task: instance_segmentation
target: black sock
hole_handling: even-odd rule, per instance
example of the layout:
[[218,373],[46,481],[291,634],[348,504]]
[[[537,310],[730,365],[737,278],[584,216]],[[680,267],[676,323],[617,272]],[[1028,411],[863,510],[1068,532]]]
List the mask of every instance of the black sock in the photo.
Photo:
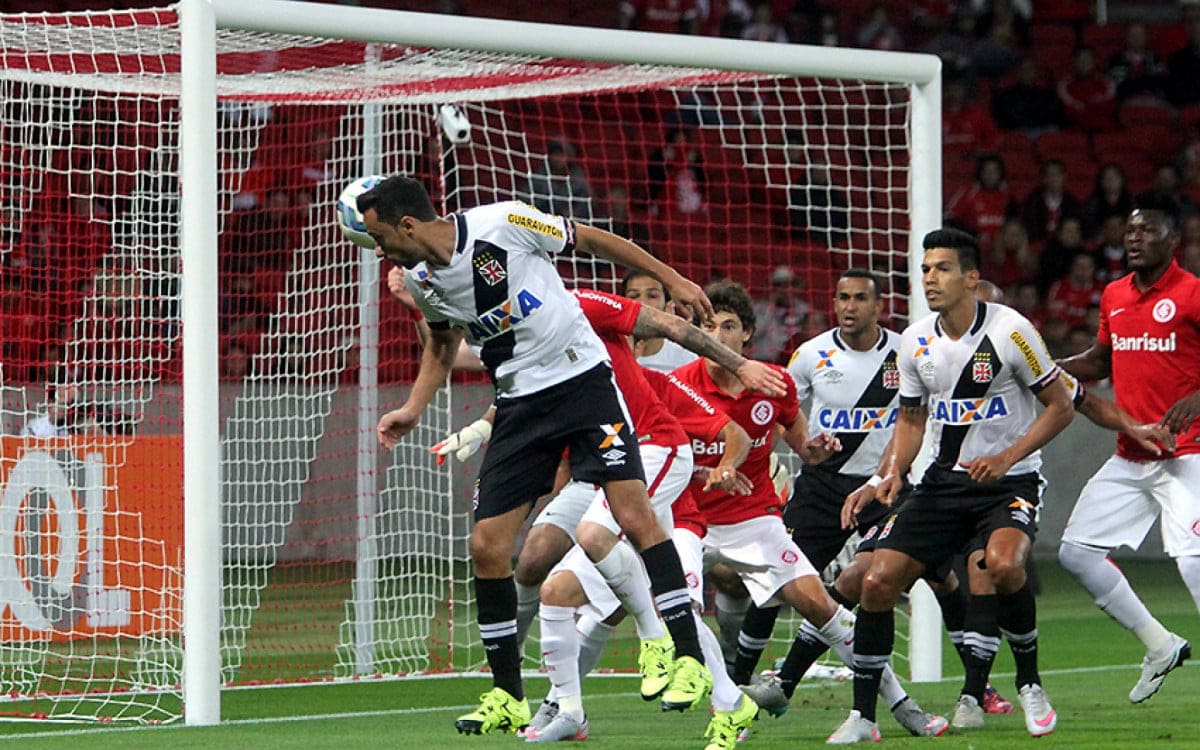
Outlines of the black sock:
[[969,601],[964,624],[964,667],[966,674],[961,694],[973,696],[982,706],[983,696],[994,660],[999,647],[1000,636],[997,621],[998,600],[996,595],[977,595],[971,594]]
[[776,606],[762,609],[752,604],[746,614],[739,637],[733,668],[729,674],[736,685],[749,684],[752,675],[770,639],[780,608]]
[[517,642],[517,596],[513,576],[501,579],[474,579],[476,604],[478,609],[477,617],[481,638],[488,663],[492,671],[494,687],[502,688],[519,701],[524,698],[520,668],[521,658]]
[[793,695],[797,685],[807,671],[829,648],[816,634],[813,626],[806,621],[798,630],[795,639],[791,645],[778,675],[784,692],[789,698]]
[[851,600],[837,589],[836,585],[828,585],[825,587],[827,592],[833,600],[850,611],[854,610],[858,603]]
[[945,594],[935,594],[940,607],[943,621],[949,637],[965,667],[965,650],[963,644],[963,634],[967,605],[967,595],[962,586],[958,586],[952,592]]
[[703,664],[704,660],[691,610],[691,600],[677,550],[673,542],[668,539],[641,552],[641,556],[648,573],[655,602],[666,628],[674,641],[676,657],[689,656]]
[[853,708],[859,711],[862,717],[870,721],[876,721],[876,706],[883,671],[891,655],[894,643],[894,612],[891,608],[884,612],[871,612],[860,609],[854,629],[854,663]]
[[1036,625],[1036,602],[1033,588],[1028,581],[1021,589],[1012,594],[1001,594],[997,595],[998,607],[998,623],[1000,630],[1008,640],[1016,666],[1016,685],[1018,689],[1029,684],[1040,684],[1040,675],[1038,669],[1038,633]]

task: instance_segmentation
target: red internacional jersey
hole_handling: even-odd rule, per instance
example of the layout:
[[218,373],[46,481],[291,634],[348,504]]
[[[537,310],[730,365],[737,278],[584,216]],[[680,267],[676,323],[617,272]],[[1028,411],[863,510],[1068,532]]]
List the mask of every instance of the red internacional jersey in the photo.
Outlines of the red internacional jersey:
[[[691,485],[698,506],[709,525],[730,525],[767,515],[780,516],[782,511],[769,472],[769,463],[776,424],[788,429],[797,418],[800,409],[794,381],[782,368],[776,368],[783,374],[787,389],[783,396],[774,397],[747,390],[734,397],[717,386],[708,374],[704,358],[674,370],[676,378],[727,415],[747,432],[751,440],[751,450],[739,470],[750,479],[754,487],[750,496],[735,495],[721,490],[702,491],[703,482],[693,481]],[[711,467],[719,462],[724,447],[718,442],[703,442],[692,440],[695,466]]]
[[642,305],[633,300],[592,290],[574,290],[574,294],[585,316],[607,349],[617,385],[625,399],[639,442],[669,447],[688,443],[688,437],[647,381],[644,368],[639,365],[628,341]]
[[[1117,404],[1140,423],[1158,422],[1176,402],[1200,389],[1200,279],[1185,271],[1173,261],[1159,280],[1144,292],[1137,290],[1132,273],[1109,284],[1102,295],[1098,343],[1112,348],[1112,379]],[[1177,450],[1166,457],[1200,453],[1200,420],[1177,438]],[[1154,456],[1142,450],[1126,434],[1118,434],[1117,454],[1125,458],[1139,461],[1154,460]]]

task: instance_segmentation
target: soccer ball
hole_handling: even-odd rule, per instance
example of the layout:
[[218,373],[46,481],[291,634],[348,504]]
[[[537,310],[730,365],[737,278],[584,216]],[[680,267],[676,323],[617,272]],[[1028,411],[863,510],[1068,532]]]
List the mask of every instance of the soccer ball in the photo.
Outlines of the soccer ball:
[[367,249],[372,249],[376,248],[376,242],[367,232],[362,214],[358,210],[356,203],[357,197],[375,186],[385,178],[376,174],[358,179],[346,186],[341,193],[337,202],[337,221],[343,235],[354,244]]

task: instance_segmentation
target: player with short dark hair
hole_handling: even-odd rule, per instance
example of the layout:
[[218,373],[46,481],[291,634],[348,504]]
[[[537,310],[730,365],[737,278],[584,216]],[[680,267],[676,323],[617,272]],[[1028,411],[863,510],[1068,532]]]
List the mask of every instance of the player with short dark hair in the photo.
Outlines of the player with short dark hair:
[[1124,236],[1127,264],[1133,272],[1108,284],[1102,295],[1100,324],[1095,343],[1085,352],[1061,361],[1063,369],[1085,381],[1111,377],[1116,403],[1137,420],[1159,423],[1177,435],[1173,450],[1158,456],[1133,442],[1128,436],[1118,435],[1116,452],[1086,483],[1065,528],[1059,552],[1060,563],[1075,576],[1104,612],[1137,636],[1146,648],[1139,679],[1130,692],[1128,700],[1137,704],[1153,696],[1168,674],[1192,655],[1189,641],[1165,628],[1146,608],[1117,566],[1110,563],[1109,554],[1118,547],[1138,548],[1161,515],[1163,548],[1175,563],[1196,605],[1200,608],[1200,538],[1196,535],[1200,508],[1200,361],[1200,280],[1179,267],[1173,256],[1180,240],[1171,206],[1143,202],[1129,216]]
[[707,319],[712,307],[701,289],[633,243],[602,230],[546,214],[517,201],[488,204],[438,219],[423,184],[397,175],[383,181],[357,199],[368,232],[378,245],[376,254],[410,269],[403,280],[432,330],[406,404],[382,416],[378,428],[380,442],[389,449],[415,427],[426,406],[446,380],[464,337],[477,348],[496,388],[496,420],[476,487],[475,522],[470,541],[480,633],[495,683],[477,710],[458,718],[455,728],[464,733],[515,732],[531,719],[523,692],[516,635],[516,595],[510,564],[517,535],[533,501],[550,490],[562,453],[569,448],[571,476],[602,486],[615,519],[640,551],[677,653],[675,671],[697,675],[696,684],[705,685],[707,673],[690,610],[687,586],[676,550],[651,509],[634,427],[613,381],[607,350],[583,317],[577,300],[565,289],[551,258],[556,254],[577,249],[654,274],[682,307]]
[[[854,638],[854,704],[849,716],[827,741],[834,745],[879,740],[875,716],[880,677],[893,649],[894,607],[902,592],[927,570],[935,570],[978,536],[984,540],[985,564],[999,594],[976,604],[973,616],[983,623],[992,620],[1023,648],[1016,657],[1020,699],[1029,732],[1037,737],[1053,731],[1057,717],[1043,690],[1037,668],[1036,604],[1024,570],[1036,529],[1039,489],[1040,448],[1065,427],[1072,417],[1071,399],[1058,383],[1060,373],[1030,322],[1010,308],[977,301],[974,294],[979,275],[979,250],[973,236],[945,228],[925,235],[922,268],[925,297],[933,314],[909,326],[902,336],[897,359],[900,371],[900,409],[891,449],[879,469],[878,498],[889,504],[896,496],[921,446],[927,420],[932,427],[936,456],[903,508],[889,516],[878,535],[870,569],[864,578]],[[986,676],[999,645],[999,631],[971,643],[971,658],[989,665],[978,672]],[[979,704],[986,682],[965,684],[963,695]]]

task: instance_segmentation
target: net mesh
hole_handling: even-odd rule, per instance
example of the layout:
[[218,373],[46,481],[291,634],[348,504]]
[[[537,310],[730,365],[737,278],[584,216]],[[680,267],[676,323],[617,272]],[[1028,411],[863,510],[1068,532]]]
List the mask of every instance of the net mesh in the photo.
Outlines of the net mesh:
[[[633,238],[697,282],[730,277],[749,288],[760,319],[753,355],[782,362],[800,341],[828,327],[833,278],[849,265],[873,269],[889,281],[888,322],[901,327],[906,316],[910,92],[902,85],[638,65],[621,65],[221,30],[218,35],[219,310],[222,473],[222,679],[228,683],[295,681],[476,669],[485,662],[475,631],[466,542],[475,463],[435,467],[426,448],[479,414],[490,400],[491,387],[476,377],[456,375],[415,432],[391,455],[372,445],[377,414],[401,402],[415,375],[420,348],[407,313],[380,281],[377,319],[360,316],[361,255],[333,226],[334,204],[342,185],[362,175],[366,151],[376,155],[380,172],[419,176],[444,212],[514,197]],[[181,448],[179,195],[179,28],[172,9],[146,11],[0,17],[0,74],[4,385],[0,582],[9,607],[0,611],[0,689],[20,714],[165,722],[180,715]],[[567,285],[616,289],[620,271],[587,256],[560,262]],[[378,388],[360,388],[360,361],[377,362]],[[461,137],[442,126],[448,105],[470,125]]]

